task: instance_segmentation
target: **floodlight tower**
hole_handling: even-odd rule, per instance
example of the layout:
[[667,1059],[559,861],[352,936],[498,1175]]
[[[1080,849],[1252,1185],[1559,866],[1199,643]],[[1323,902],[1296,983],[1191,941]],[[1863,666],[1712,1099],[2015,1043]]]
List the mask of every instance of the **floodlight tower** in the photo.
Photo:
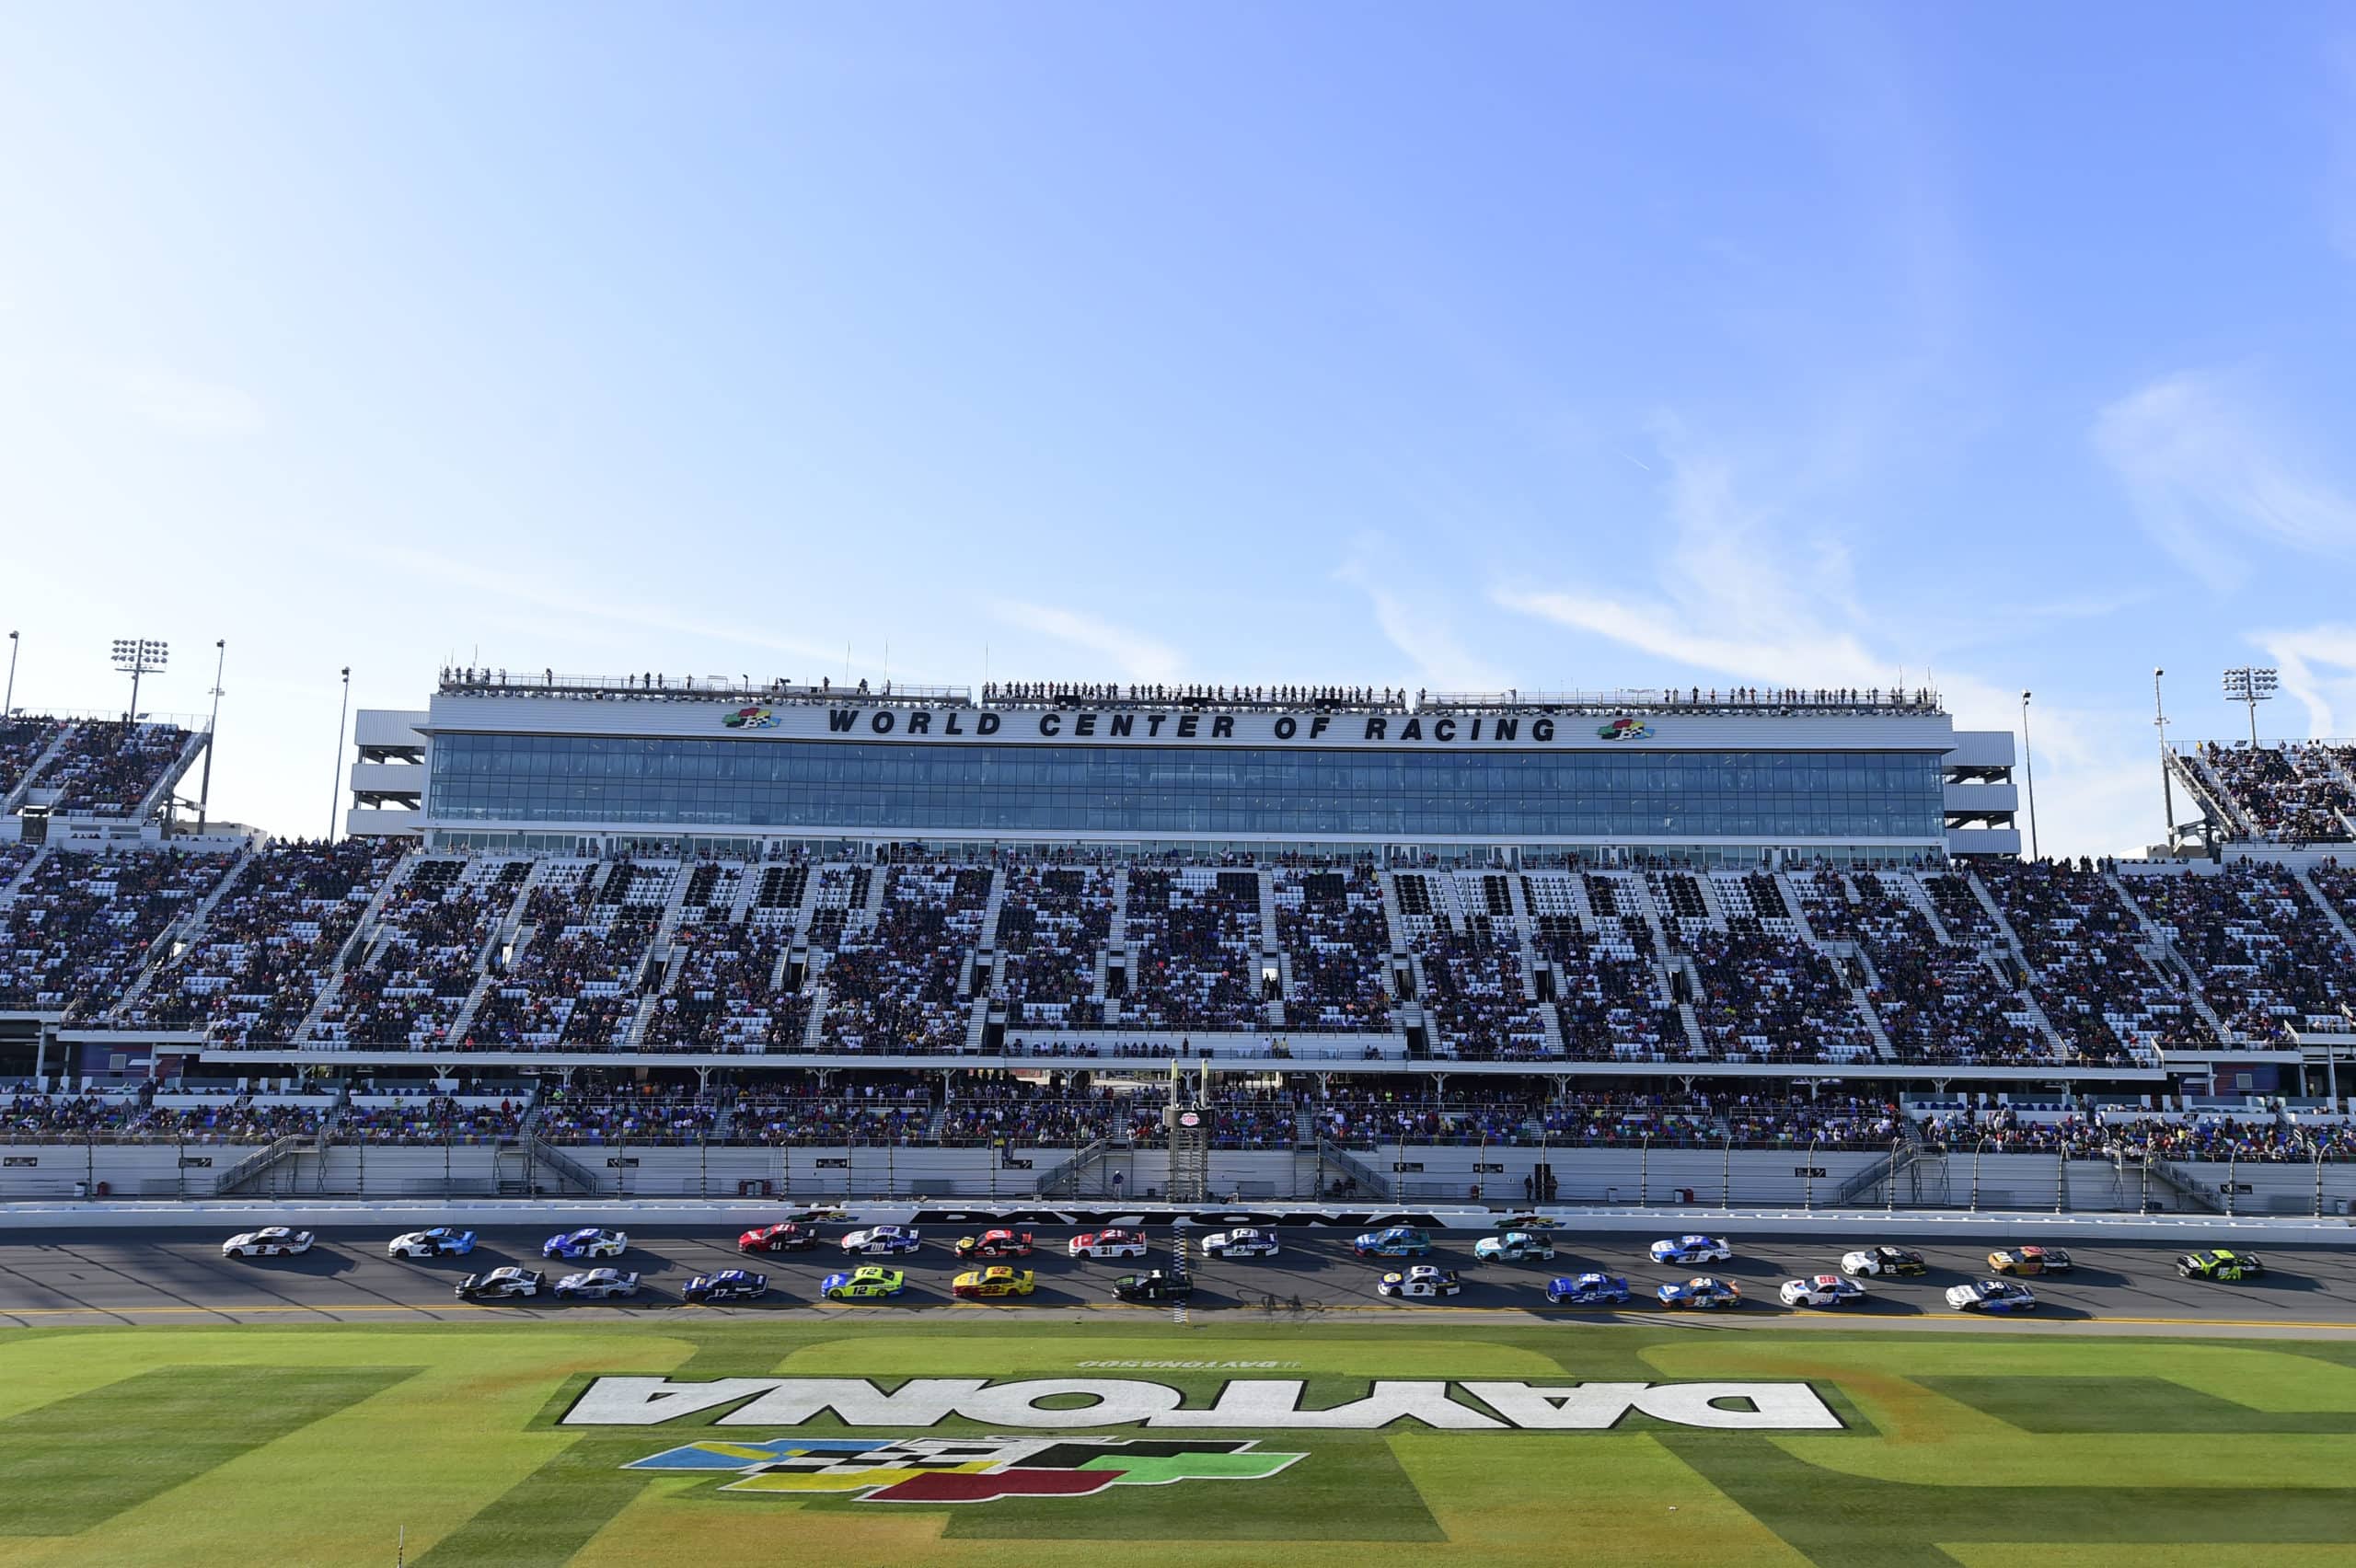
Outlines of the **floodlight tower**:
[[163,672],[168,663],[168,644],[164,640],[143,639],[115,639],[112,643],[112,662],[119,672],[130,674],[132,681],[131,703],[128,718],[131,722],[136,723],[139,711],[137,699],[140,679],[144,674]]
[[2258,739],[2255,715],[2257,703],[2273,698],[2279,692],[2279,676],[2277,669],[2244,666],[2226,670],[2223,677],[2223,692],[2227,700],[2245,703],[2248,709],[2251,744],[2256,750]]
[[2155,708],[2155,726],[2159,738],[2160,764],[2164,792],[2164,826],[2166,843],[2172,851],[2176,840],[2172,785],[2167,765],[2166,728],[2169,721],[2165,713],[2161,684],[2165,672],[2164,667],[2155,667],[2153,673]]
[[2029,708],[2033,693],[2026,688],[2021,695],[2021,730],[2031,845],[2031,860],[2040,859],[2038,843],[2034,784],[2033,754],[2029,740]]

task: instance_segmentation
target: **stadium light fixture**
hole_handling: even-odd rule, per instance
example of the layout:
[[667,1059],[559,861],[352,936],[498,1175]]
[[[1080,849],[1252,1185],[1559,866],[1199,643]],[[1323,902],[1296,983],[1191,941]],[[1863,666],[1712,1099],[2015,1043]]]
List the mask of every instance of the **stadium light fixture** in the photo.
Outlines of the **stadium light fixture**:
[[7,633],[10,643],[10,655],[5,698],[0,697],[0,720],[5,720],[13,713],[13,687],[19,645],[19,631],[12,630]]
[[342,686],[341,707],[340,710],[338,737],[335,746],[335,777],[331,790],[330,814],[326,839],[331,843],[337,839],[336,821],[342,794],[343,766],[342,750],[349,707],[350,666],[343,666],[340,671]]
[[2254,750],[2258,744],[2255,715],[2258,703],[2274,698],[2279,689],[2279,672],[2273,668],[2244,666],[2225,670],[2223,678],[2223,692],[2227,700],[2244,703],[2248,708],[2251,743]]
[[209,694],[213,699],[211,716],[208,723],[203,768],[200,792],[198,835],[202,836],[206,830],[209,807],[209,785],[214,748],[217,744],[217,721],[220,698],[223,695],[222,675],[225,663],[225,639],[216,640],[216,669],[215,683]]
[[135,724],[139,714],[138,692],[141,677],[145,674],[161,672],[167,666],[168,644],[165,640],[144,639],[114,639],[112,644],[112,662],[119,672],[128,674],[133,680],[129,720]]
[[2026,689],[2021,693],[2022,739],[2031,842],[2032,860],[2040,859],[2038,843],[2034,790],[2033,754],[2029,741],[2029,707],[2032,692]]
[[2159,737],[2160,767],[2164,794],[2164,841],[2172,850],[2175,841],[2175,827],[2172,784],[2168,769],[2165,733],[2167,723],[2163,704],[2161,682],[2165,673],[2164,667],[2155,667],[2153,673],[2155,710],[2155,727]]

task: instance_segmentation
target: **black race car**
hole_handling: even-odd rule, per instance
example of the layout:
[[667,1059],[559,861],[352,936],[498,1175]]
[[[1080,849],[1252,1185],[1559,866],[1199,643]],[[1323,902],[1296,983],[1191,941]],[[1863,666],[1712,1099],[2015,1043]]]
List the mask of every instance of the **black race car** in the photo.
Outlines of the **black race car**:
[[455,1286],[455,1296],[467,1300],[502,1299],[537,1297],[543,1288],[545,1278],[542,1273],[514,1266],[503,1266],[486,1272],[469,1275]]
[[2260,1277],[2266,1271],[2258,1255],[2246,1251],[2212,1250],[2190,1252],[2178,1257],[2176,1265],[2180,1276],[2223,1282],[2236,1282]]
[[1145,1274],[1126,1275],[1114,1280],[1114,1295],[1119,1300],[1149,1304],[1168,1304],[1190,1299],[1194,1292],[1194,1283],[1189,1274],[1155,1270]]

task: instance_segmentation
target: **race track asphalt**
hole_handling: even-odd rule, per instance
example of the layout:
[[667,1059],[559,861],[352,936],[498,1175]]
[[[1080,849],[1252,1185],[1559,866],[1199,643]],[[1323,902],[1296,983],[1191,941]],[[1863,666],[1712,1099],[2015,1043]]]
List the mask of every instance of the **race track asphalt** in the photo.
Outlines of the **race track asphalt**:
[[[1558,1232],[1553,1263],[1475,1263],[1472,1232],[1436,1233],[1432,1262],[1460,1270],[1463,1293],[1443,1303],[1392,1302],[1375,1292],[1384,1263],[1353,1257],[1345,1236],[1286,1230],[1276,1260],[1195,1262],[1196,1291],[1187,1309],[1197,1322],[1239,1317],[1396,1321],[1401,1315],[1498,1315],[1689,1322],[1697,1329],[1758,1325],[1965,1328],[1990,1321],[2025,1328],[2142,1333],[2356,1333],[2356,1247],[2269,1247],[2265,1278],[2244,1285],[2216,1285],[2179,1279],[2169,1246],[2065,1242],[2079,1264],[2072,1274],[2033,1281],[2041,1307],[2032,1319],[1984,1320],[1946,1307],[1945,1288],[1985,1274],[1985,1247],[1910,1241],[1902,1226],[1843,1240],[1733,1234],[1734,1262],[1686,1270],[1650,1263],[1641,1238]],[[1070,1230],[1034,1228],[1036,1294],[1003,1303],[953,1303],[949,1284],[959,1270],[951,1232],[929,1229],[913,1258],[858,1261],[834,1248],[748,1261],[736,1255],[733,1230],[640,1232],[616,1265],[642,1274],[641,1293],[626,1304],[460,1303],[451,1287],[468,1273],[515,1262],[557,1275],[589,1264],[542,1262],[540,1228],[486,1228],[472,1256],[411,1262],[386,1257],[387,1232],[325,1228],[309,1254],[259,1262],[223,1259],[219,1236],[178,1228],[21,1232],[0,1239],[0,1327],[237,1321],[276,1322],[635,1314],[683,1310],[679,1287],[697,1273],[740,1265],[770,1274],[773,1289],[762,1303],[708,1309],[736,1314],[823,1311],[889,1316],[930,1309],[1025,1314],[1114,1308],[1109,1286],[1117,1275],[1168,1262],[1173,1233],[1153,1229],[1146,1263],[1080,1261],[1065,1255]],[[1869,1301],[1837,1312],[1786,1309],[1774,1297],[1784,1279],[1836,1270],[1840,1251],[1879,1242],[1916,1246],[1933,1265],[1927,1278],[1868,1281]],[[1547,1278],[1593,1270],[1626,1277],[1637,1298],[1630,1311],[1574,1311],[1548,1309],[1542,1295]],[[1734,1312],[1664,1314],[1646,1306],[1657,1285],[1706,1272],[1739,1282],[1748,1299]],[[907,1292],[887,1303],[820,1304],[820,1277],[861,1261],[885,1262],[907,1272]],[[2014,1245],[2047,1239],[2026,1232]]]

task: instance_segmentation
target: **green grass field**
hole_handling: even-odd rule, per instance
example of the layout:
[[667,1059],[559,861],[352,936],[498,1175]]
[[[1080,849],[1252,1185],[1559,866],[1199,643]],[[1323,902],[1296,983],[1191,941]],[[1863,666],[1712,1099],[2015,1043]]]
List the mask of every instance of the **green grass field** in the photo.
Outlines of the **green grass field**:
[[[1404,1543],[1435,1561],[1878,1564],[2177,1564],[2262,1550],[2269,1563],[2346,1562],[2356,1545],[2356,1343],[1920,1333],[1721,1332],[1560,1323],[1496,1328],[1438,1316],[1393,1325],[1043,1320],[980,1312],[893,1323],[850,1316],[784,1325],[674,1312],[642,1321],[24,1331],[0,1335],[0,1568],[34,1564],[390,1563],[403,1527],[410,1564],[629,1564],[794,1560],[1101,1568],[1106,1545],[1145,1545],[1164,1562],[1363,1568],[1370,1551]],[[953,1505],[866,1501],[834,1480],[775,1479],[781,1471],[625,1470],[678,1446],[768,1442],[780,1430],[710,1425],[718,1410],[647,1429],[560,1424],[595,1376],[866,1378],[888,1391],[908,1378],[1153,1379],[1207,1407],[1230,1378],[1303,1378],[1308,1409],[1363,1397],[1376,1378],[1562,1382],[1806,1381],[1842,1419],[1842,1430],[1770,1434],[1698,1430],[1633,1412],[1609,1431],[1438,1431],[1411,1421],[1378,1431],[1090,1429],[1070,1435],[1234,1440],[1298,1460],[1207,1459],[1172,1482]],[[1268,1370],[1083,1370],[1080,1362],[1129,1359],[1276,1362]],[[861,1428],[860,1436],[987,1435],[993,1429],[956,1417],[921,1431]],[[842,1441],[846,1429],[826,1416],[791,1431]]]

